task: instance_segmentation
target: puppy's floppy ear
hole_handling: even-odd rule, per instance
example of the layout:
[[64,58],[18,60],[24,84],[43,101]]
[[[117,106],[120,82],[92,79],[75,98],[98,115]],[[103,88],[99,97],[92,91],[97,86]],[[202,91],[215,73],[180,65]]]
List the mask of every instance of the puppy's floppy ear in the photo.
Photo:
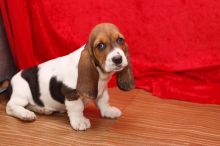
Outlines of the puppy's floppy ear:
[[125,54],[128,62],[128,65],[121,71],[116,73],[116,77],[118,88],[122,90],[127,91],[132,89],[136,86],[135,85],[133,74],[131,68],[130,62],[130,58],[128,50],[128,48],[127,44],[125,44],[126,46]]
[[87,44],[81,54],[80,61],[79,59],[78,72],[78,76],[77,85],[76,89],[77,91],[81,96],[90,98],[94,99],[97,97],[98,91],[98,84],[99,74],[93,61],[93,57],[94,56],[90,55],[91,49],[89,45]]

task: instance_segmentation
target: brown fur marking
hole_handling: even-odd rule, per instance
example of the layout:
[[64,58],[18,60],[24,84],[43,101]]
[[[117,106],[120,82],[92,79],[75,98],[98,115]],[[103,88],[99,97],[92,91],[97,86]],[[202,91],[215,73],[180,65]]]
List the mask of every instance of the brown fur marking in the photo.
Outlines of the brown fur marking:
[[78,76],[77,87],[76,89],[79,94],[84,97],[88,97],[94,99],[97,97],[98,91],[98,82],[99,76],[98,71],[97,71],[92,59],[92,56],[90,55],[88,46],[86,46],[86,48],[82,51],[78,67]]

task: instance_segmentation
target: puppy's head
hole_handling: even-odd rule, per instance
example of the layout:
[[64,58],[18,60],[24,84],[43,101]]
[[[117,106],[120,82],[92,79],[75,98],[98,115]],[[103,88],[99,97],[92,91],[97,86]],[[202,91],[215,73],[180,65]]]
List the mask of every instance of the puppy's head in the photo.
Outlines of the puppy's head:
[[[79,66],[79,74],[87,84],[94,83],[89,87],[93,86],[92,88],[93,92],[95,88],[96,91],[92,93],[97,96],[98,76],[98,72],[96,68],[98,67],[103,73],[108,73],[117,72],[117,83],[119,88],[123,90],[129,90],[133,88],[134,88],[134,81],[130,66],[130,62],[128,48],[123,35],[120,31],[115,25],[108,23],[102,23],[94,27],[90,34],[88,42],[86,46],[81,55]],[[87,77],[82,77],[82,71],[87,73]],[[88,77],[91,76],[90,80]],[[88,85],[86,88],[89,89]],[[92,92],[91,89],[90,92]],[[83,64],[81,63],[84,62]],[[78,81],[80,80],[79,78]]]
[[95,60],[96,65],[104,72],[109,73],[115,71],[119,71],[121,70],[128,65],[128,59],[127,59],[125,54],[127,53],[127,44],[125,43],[125,39],[124,37],[116,26],[112,24],[108,23],[103,23],[98,25],[94,28],[90,34],[89,41],[89,45],[91,49],[91,52]]

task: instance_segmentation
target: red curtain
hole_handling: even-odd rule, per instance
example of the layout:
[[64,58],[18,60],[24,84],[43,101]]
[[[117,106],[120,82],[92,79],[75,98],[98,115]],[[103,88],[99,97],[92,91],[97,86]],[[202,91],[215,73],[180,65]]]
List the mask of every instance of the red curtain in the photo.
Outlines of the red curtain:
[[89,33],[93,26],[101,22],[110,22],[116,24],[121,30],[126,37],[130,50],[131,61],[135,78],[137,88],[141,88],[150,91],[155,95],[165,98],[170,98],[190,101],[202,103],[211,103],[220,104],[220,2],[216,0],[168,0],[124,0],[120,1],[110,0],[38,0],[1,0],[1,9],[12,53],[17,66],[21,69],[29,67],[59,56],[61,56],[71,52],[83,45],[87,40]]

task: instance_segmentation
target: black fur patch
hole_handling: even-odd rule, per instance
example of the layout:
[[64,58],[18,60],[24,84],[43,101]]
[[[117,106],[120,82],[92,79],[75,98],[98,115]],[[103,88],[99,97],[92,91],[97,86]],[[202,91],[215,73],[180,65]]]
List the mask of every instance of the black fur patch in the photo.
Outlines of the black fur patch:
[[53,98],[55,100],[61,103],[64,103],[66,97],[67,100],[75,100],[79,98],[79,94],[77,93],[76,89],[73,89],[68,87],[61,82],[59,81],[57,81],[56,77],[52,77],[50,81],[49,88],[51,95]]
[[44,106],[43,102],[39,99],[40,95],[39,83],[38,78],[38,70],[39,70],[37,66],[34,67],[30,68],[29,68],[23,71],[22,70],[21,76],[28,82],[32,95],[33,99],[36,104],[40,106]]

